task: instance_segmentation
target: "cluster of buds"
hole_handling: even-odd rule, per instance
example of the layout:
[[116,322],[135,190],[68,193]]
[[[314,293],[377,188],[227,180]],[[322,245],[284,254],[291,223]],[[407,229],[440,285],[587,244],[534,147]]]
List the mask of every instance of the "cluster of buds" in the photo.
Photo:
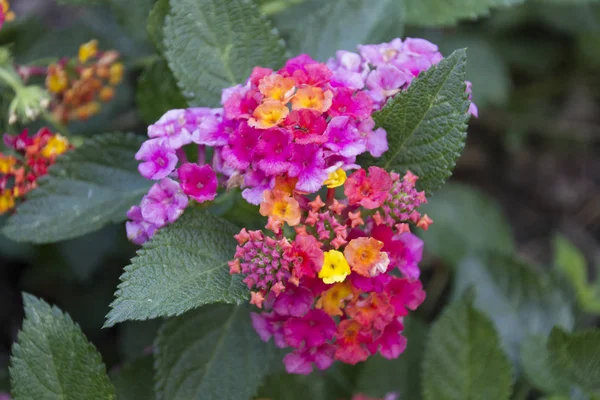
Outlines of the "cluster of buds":
[[[156,209],[146,209],[145,205],[156,203],[147,201],[130,211],[129,238],[137,243],[144,243],[158,229],[180,215],[187,203],[181,200],[180,192],[199,202],[214,199],[219,185],[226,188],[241,187],[243,197],[252,204],[260,204],[265,190],[273,190],[282,176],[295,180],[295,191],[305,194],[315,193],[332,173],[358,168],[357,156],[367,152],[377,158],[389,149],[385,129],[377,128],[371,114],[388,99],[407,87],[414,77],[442,59],[435,45],[421,39],[396,40],[388,44],[361,46],[361,55],[342,51],[327,64],[319,63],[304,54],[288,60],[284,67],[277,71],[256,66],[245,84],[224,89],[222,93],[222,108],[194,108],[170,110],[148,129],[149,139],[141,147],[135,158],[140,161],[139,170],[145,178],[160,181],[169,180],[158,184],[171,187],[157,219],[150,216],[156,214]],[[413,214],[413,209],[400,209],[402,200],[396,198],[384,206],[376,218],[389,220],[394,213]],[[197,159],[188,163],[188,154],[198,154]],[[173,201],[177,204],[176,211],[167,211]],[[167,213],[173,217],[163,218]]]
[[55,134],[46,128],[42,128],[33,136],[29,137],[26,129],[20,135],[4,135],[4,144],[13,153],[9,155],[0,154],[0,214],[4,214],[15,207],[17,201],[37,186],[38,177],[45,175],[50,165],[54,164],[57,157],[72,148],[67,139],[59,134]]
[[0,0],[0,28],[3,28],[2,27],[5,22],[9,22],[14,20],[15,16],[14,12],[10,9],[10,4],[8,0]]
[[[368,172],[361,168],[348,177],[342,169],[335,171],[324,182],[328,189],[325,202],[318,195],[312,199],[296,190],[297,178],[280,179],[274,189],[265,191],[259,212],[269,218],[265,231],[241,231],[236,237],[238,244],[234,259],[229,264],[231,274],[244,274],[243,281],[251,291],[251,303],[263,310],[252,314],[253,327],[264,341],[274,338],[275,346],[293,349],[283,360],[289,373],[309,374],[313,368],[326,369],[336,360],[350,364],[356,364],[377,353],[388,359],[397,358],[406,348],[406,340],[402,335],[404,317],[422,303],[425,297],[419,277],[420,273],[418,266],[422,256],[423,242],[411,232],[411,225],[427,229],[432,220],[417,211],[417,207],[426,201],[424,193],[415,191],[416,176],[409,172],[402,177],[378,167],[370,167]],[[335,199],[335,188],[343,185],[345,198]]]
[[[52,95],[52,114],[60,121],[64,123],[76,119],[87,119],[100,111],[102,102],[108,102],[114,97],[115,87],[122,81],[124,70],[123,64],[118,62],[119,53],[115,51],[98,51],[98,41],[93,40],[80,46],[77,59],[64,58],[48,67],[46,79],[46,88]],[[20,72],[26,75],[29,71],[26,66]]]

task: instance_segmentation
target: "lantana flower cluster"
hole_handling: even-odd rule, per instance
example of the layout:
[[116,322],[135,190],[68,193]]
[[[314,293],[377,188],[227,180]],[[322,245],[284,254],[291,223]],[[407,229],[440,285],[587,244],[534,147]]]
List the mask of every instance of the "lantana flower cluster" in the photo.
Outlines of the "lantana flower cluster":
[[57,157],[72,148],[67,139],[61,135],[53,133],[47,128],[42,128],[34,136],[28,136],[27,129],[18,135],[5,134],[3,139],[5,146],[13,152],[9,154],[0,154],[0,215],[9,211],[15,207],[17,201],[37,186],[38,178],[46,174],[48,169],[55,161]]
[[1,29],[5,22],[8,22],[13,21],[15,17],[15,13],[10,9],[10,2],[7,0],[0,0],[0,27]]
[[304,54],[291,59],[278,71],[256,66],[245,84],[223,89],[220,108],[194,108],[170,110],[148,129],[149,139],[141,147],[135,158],[140,161],[139,170],[144,177],[158,181],[139,205],[129,211],[128,237],[139,245],[150,238],[156,230],[178,218],[191,200],[201,202],[214,199],[219,187],[231,188],[241,187],[243,197],[252,204],[260,204],[265,190],[272,190],[280,179],[294,179],[296,192],[307,194],[316,192],[332,173],[360,168],[356,163],[357,156],[367,152],[378,158],[388,149],[385,129],[377,128],[371,114],[389,98],[404,90],[416,75],[443,59],[435,45],[421,39],[396,40],[378,45],[360,46],[360,54],[341,51],[325,65]]
[[81,120],[86,119],[100,112],[102,102],[106,103],[114,97],[115,88],[122,80],[124,72],[124,65],[118,61],[120,54],[116,51],[99,51],[97,39],[80,45],[78,57],[73,59],[65,58],[60,59],[57,63],[49,65],[47,69],[42,67],[22,67],[18,70],[25,80],[31,75],[46,75],[46,87],[52,96],[51,106],[53,115],[61,122],[65,123],[71,120]]
[[[238,242],[235,257],[229,264],[231,274],[242,274],[251,294],[250,303],[263,310],[252,314],[253,327],[264,341],[273,338],[276,347],[293,349],[283,359],[288,373],[308,374],[316,367],[322,370],[328,368],[336,360],[350,364],[356,364],[377,353],[388,359],[397,358],[406,348],[406,339],[402,336],[403,318],[422,303],[426,296],[419,278],[420,272],[418,266],[422,256],[423,242],[411,232],[411,225],[427,229],[432,222],[428,216],[419,214],[418,207],[427,201],[424,194],[415,189],[416,176],[409,172],[402,177],[378,167],[371,167],[367,170],[359,169],[347,177],[341,168],[324,182],[329,191],[324,202],[318,194],[314,199],[294,190],[296,179],[276,185],[274,189],[266,191],[259,209],[262,215],[269,216],[266,230],[250,231],[243,229],[235,236]],[[335,199],[335,187],[343,186],[345,198]]]

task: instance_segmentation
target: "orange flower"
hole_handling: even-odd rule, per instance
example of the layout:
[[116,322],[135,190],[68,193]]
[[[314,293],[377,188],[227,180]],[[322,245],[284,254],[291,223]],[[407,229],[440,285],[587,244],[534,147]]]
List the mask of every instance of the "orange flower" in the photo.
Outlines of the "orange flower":
[[253,117],[248,120],[248,125],[255,128],[266,129],[276,126],[286,118],[289,112],[288,108],[282,103],[278,101],[271,100],[263,103],[254,110]]
[[13,172],[13,168],[16,163],[16,159],[14,157],[10,156],[5,156],[1,154],[0,155],[0,173],[4,174],[8,174]]
[[311,86],[309,86],[298,89],[291,101],[293,110],[304,109],[306,108],[313,109],[322,113],[327,111],[331,107],[333,94],[330,90],[324,91],[320,88]]
[[67,88],[68,84],[68,78],[65,70],[61,67],[57,65],[50,65],[48,68],[48,74],[46,78],[46,86],[50,92],[55,93],[61,93]]
[[66,152],[70,147],[69,141],[63,136],[59,134],[56,134],[49,139],[47,143],[42,150],[41,155],[46,158],[53,158]]
[[10,10],[10,4],[8,0],[0,0],[0,3],[1,11],[4,15],[4,20],[9,22],[14,20],[15,16],[14,12]]
[[279,190],[266,190],[264,193],[264,199],[260,206],[260,214],[264,216],[268,216],[270,222],[287,222],[291,227],[299,224],[301,217],[299,203],[287,193]]
[[286,78],[276,74],[272,74],[264,77],[260,80],[259,87],[260,92],[268,99],[279,101],[286,104],[294,94],[295,84],[294,79]]
[[295,189],[298,179],[299,178],[294,178],[283,176],[278,175],[275,179],[275,183],[274,190],[277,191],[281,191],[286,193],[292,195]]
[[316,304],[316,308],[321,308],[328,314],[333,316],[336,315],[343,315],[341,308],[343,305],[345,300],[351,299],[353,292],[351,283],[346,282],[341,283],[337,283],[327,290],[318,300]]
[[375,276],[386,271],[389,264],[389,258],[387,253],[380,251],[383,247],[383,243],[373,238],[361,237],[350,241],[346,247],[344,253],[353,271],[363,276],[368,277]]

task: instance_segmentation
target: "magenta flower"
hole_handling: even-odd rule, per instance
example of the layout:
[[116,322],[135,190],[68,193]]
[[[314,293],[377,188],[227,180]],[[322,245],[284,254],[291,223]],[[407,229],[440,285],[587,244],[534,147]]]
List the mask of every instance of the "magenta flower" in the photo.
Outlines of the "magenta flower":
[[192,142],[191,132],[187,123],[186,113],[186,109],[175,109],[166,112],[157,122],[148,127],[148,136],[151,138],[161,138],[166,139],[166,144],[171,148],[175,150],[184,146]]
[[367,346],[372,354],[374,354],[378,351],[385,359],[396,359],[406,349],[407,343],[407,339],[400,334],[405,327],[397,320],[392,320],[385,328],[377,340]]
[[351,157],[359,155],[366,150],[366,140],[361,135],[359,131],[348,116],[337,116],[330,120],[326,133],[328,137],[328,141],[325,145],[326,148],[344,157]]
[[179,184],[169,178],[165,178],[152,186],[148,193],[142,200],[140,205],[142,217],[146,221],[158,226],[163,226],[168,223],[172,223],[180,217],[183,213],[188,204],[188,197],[183,193]]
[[274,302],[273,309],[278,315],[285,316],[301,317],[305,315],[313,305],[314,297],[308,289],[301,287],[297,287],[288,289],[280,294]]
[[388,98],[394,96],[399,93],[403,86],[409,82],[412,77],[405,72],[392,65],[382,65],[375,70],[371,71],[366,81],[367,86],[369,89],[368,93],[375,102],[379,105],[383,105]]
[[186,194],[196,201],[201,202],[212,200],[216,197],[218,183],[216,175],[213,169],[207,165],[202,166],[192,163],[187,163],[178,168],[178,176],[184,193]]
[[424,242],[420,238],[409,232],[406,232],[399,235],[398,239],[404,246],[404,253],[402,259],[398,260],[398,267],[404,276],[412,280],[418,279],[420,275],[420,271],[418,264],[422,258]]
[[287,318],[278,315],[274,313],[251,313],[251,319],[254,328],[262,340],[266,342],[270,340],[272,336],[275,344],[278,348],[284,348],[286,345],[283,333],[283,322],[287,320]]
[[285,356],[283,360],[287,372],[291,373],[307,375],[311,373],[313,369],[312,364],[314,363],[319,370],[324,370],[330,367],[333,363],[335,350],[334,346],[328,344],[324,344],[320,346],[310,348],[296,349]]
[[144,161],[137,167],[141,175],[148,179],[157,180],[167,177],[175,168],[178,162],[178,158],[174,150],[167,145],[166,142],[160,139],[151,139],[144,142],[135,156],[135,159]]
[[305,347],[311,348],[321,346],[334,337],[336,330],[336,326],[334,321],[328,314],[321,310],[317,309],[312,309],[303,318],[290,318],[284,324],[283,330],[286,341],[292,347],[298,348],[304,343]]
[[289,168],[289,160],[291,156],[291,137],[287,130],[278,128],[274,128],[263,131],[256,147],[256,152],[259,158],[257,165],[267,176],[284,174]]
[[360,120],[370,117],[373,109],[373,104],[371,99],[365,92],[361,91],[355,92],[348,88],[341,87],[336,90],[330,109],[327,111],[332,117],[341,116],[348,116]]
[[402,278],[393,278],[391,282],[388,284],[387,289],[390,295],[390,302],[394,307],[396,316],[404,316],[409,314],[407,308],[411,310],[416,310],[421,303],[425,300],[426,294],[422,289],[422,283],[418,280],[412,281]]
[[324,182],[328,177],[328,173],[325,169],[323,154],[323,150],[318,146],[313,144],[309,145],[294,144],[292,151],[292,157],[290,160],[290,167],[287,174],[291,177],[297,177],[298,181],[296,186],[296,190],[312,193],[320,189]]
[[327,127],[327,123],[324,117],[318,111],[310,109],[292,110],[284,122],[284,126],[292,133],[295,142],[299,144],[309,144],[313,143],[320,144],[327,142],[327,137],[324,133]]
[[249,126],[246,122],[241,122],[229,140],[229,144],[223,148],[223,154],[224,159],[229,165],[238,170],[244,170],[248,168],[252,160],[261,131],[255,128]]
[[271,188],[271,183],[274,178],[269,177],[261,170],[256,171],[252,170],[248,170],[244,175],[243,180],[243,185],[244,189],[242,192],[242,197],[251,204],[258,205],[263,201],[263,195],[264,191]]

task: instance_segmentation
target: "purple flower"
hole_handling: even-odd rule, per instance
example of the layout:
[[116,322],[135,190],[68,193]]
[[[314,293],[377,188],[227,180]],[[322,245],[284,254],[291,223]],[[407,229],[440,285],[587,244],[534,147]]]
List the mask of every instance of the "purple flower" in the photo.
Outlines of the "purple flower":
[[321,346],[327,341],[332,339],[336,331],[336,325],[333,319],[326,313],[319,309],[312,309],[303,318],[289,318],[284,324],[283,331],[287,344],[298,349],[304,343],[309,348]]
[[402,47],[402,50],[395,59],[391,61],[392,64],[401,69],[411,73],[415,77],[419,75],[419,73],[428,69],[433,65],[439,63],[443,58],[442,54],[438,51],[438,47],[434,44],[424,39],[406,38]]
[[358,48],[362,57],[371,64],[378,67],[382,65],[391,63],[395,60],[403,50],[403,44],[401,39],[397,38],[388,43],[385,43],[369,45],[359,45]]
[[230,139],[228,145],[223,148],[223,152],[222,154],[226,163],[238,170],[243,170],[248,168],[252,160],[258,139],[262,133],[260,130],[250,127],[246,122],[242,122],[238,127]]
[[176,153],[173,149],[167,146],[163,140],[159,139],[151,139],[144,142],[135,156],[135,160],[145,160],[137,167],[141,175],[148,179],[157,180],[167,177],[176,167],[178,160]]
[[323,345],[316,347],[300,349],[296,349],[284,357],[283,361],[286,367],[286,372],[291,373],[307,375],[311,373],[313,369],[312,364],[314,363],[318,369],[323,370],[327,369],[333,364],[335,349],[333,345],[327,344],[323,344]]
[[226,144],[229,136],[226,129],[230,124],[222,124],[223,109],[219,108],[212,109],[208,108],[191,108],[186,110],[186,119],[188,124],[193,127],[191,135],[191,140],[195,143],[202,145],[213,146],[222,146]]
[[141,245],[152,237],[158,227],[144,220],[142,216],[140,207],[136,206],[132,206],[127,213],[127,217],[131,220],[126,223],[126,230],[128,239],[135,244]]
[[422,258],[424,242],[414,234],[408,232],[404,232],[396,238],[404,244],[404,252],[402,260],[398,260],[398,268],[407,278],[412,280],[420,278],[420,271],[418,264]]
[[360,122],[358,129],[361,136],[366,139],[366,145],[367,149],[373,157],[380,157],[384,152],[388,150],[387,132],[382,128],[378,128],[374,131],[375,121],[370,117]]
[[274,313],[250,313],[253,326],[255,330],[263,341],[267,342],[273,336],[275,345],[279,348],[284,348],[286,345],[283,333],[283,323],[287,318],[278,315]]
[[153,185],[146,196],[142,200],[140,205],[142,217],[146,221],[158,226],[163,226],[168,223],[174,223],[184,211],[188,204],[188,198],[182,191],[180,185],[176,182],[168,178],[166,178]]
[[216,175],[213,169],[208,165],[199,166],[198,164],[191,163],[187,163],[178,168],[178,176],[184,193],[186,194],[196,201],[201,202],[212,200],[216,197],[218,183]]
[[358,129],[354,125],[348,116],[339,116],[331,119],[328,126],[326,133],[329,139],[325,146],[328,149],[344,157],[351,157],[356,156],[366,151],[366,140],[361,135]]
[[266,176],[264,172],[260,171],[248,170],[243,177],[243,187],[245,188],[242,192],[242,197],[251,204],[258,205],[263,201],[263,192],[271,187],[272,178]]
[[290,168],[288,172],[289,177],[298,177],[296,189],[303,192],[312,193],[320,189],[323,183],[329,175],[325,169],[325,164],[323,156],[323,150],[317,145],[306,145],[294,144],[292,151],[292,157],[290,160]]
[[372,99],[379,105],[383,105],[388,98],[393,96],[400,92],[401,88],[410,81],[411,77],[404,72],[392,65],[381,65],[375,70],[370,72],[366,82],[367,86],[370,90],[368,92]]
[[313,304],[314,298],[310,291],[305,288],[299,287],[293,288],[288,288],[277,297],[273,307],[274,311],[279,315],[285,316],[302,317],[307,313]]
[[192,142],[191,133],[187,124],[186,113],[186,109],[175,109],[166,112],[157,122],[148,127],[148,136],[151,138],[161,138],[165,139],[168,146],[175,150],[180,148],[183,146]]
[[465,81],[466,87],[466,93],[468,94],[468,98],[470,102],[470,105],[468,111],[470,114],[476,118],[478,118],[478,107],[472,101],[472,83],[469,81]]
[[354,90],[360,90],[364,88],[366,75],[368,74],[369,69],[367,63],[363,60],[359,54],[341,50],[336,52],[336,58],[330,58],[327,62],[327,66],[333,71],[333,75],[331,83],[334,87],[344,86]]

